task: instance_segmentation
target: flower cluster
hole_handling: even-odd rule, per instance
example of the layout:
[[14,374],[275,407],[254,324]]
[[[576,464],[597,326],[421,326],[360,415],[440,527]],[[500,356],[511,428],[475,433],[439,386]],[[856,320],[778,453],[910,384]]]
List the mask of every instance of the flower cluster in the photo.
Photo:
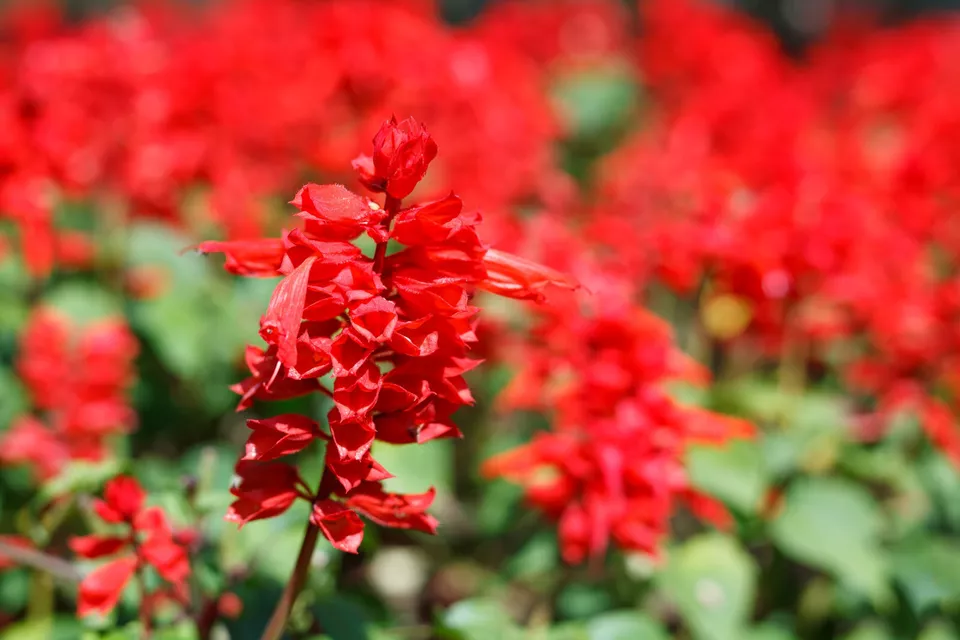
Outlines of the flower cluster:
[[136,574],[142,580],[140,573],[148,566],[152,567],[168,585],[152,593],[142,593],[142,609],[149,611],[148,600],[157,600],[165,596],[182,601],[189,598],[185,583],[191,572],[186,547],[192,539],[192,532],[174,532],[162,510],[157,507],[145,507],[145,493],[135,479],[120,475],[108,482],[104,490],[104,499],[94,502],[94,510],[101,520],[115,529],[116,533],[72,537],[68,544],[77,556],[87,559],[112,558],[109,562],[100,566],[85,576],[79,587],[78,615],[83,616],[93,613],[107,614],[115,607],[125,588]]
[[[476,287],[516,298],[536,298],[554,275],[552,271],[486,248],[477,235],[480,214],[464,212],[459,198],[453,194],[428,203],[404,207],[401,200],[412,192],[437,154],[436,143],[418,121],[390,119],[376,133],[373,156],[361,156],[353,162],[368,190],[386,195],[382,206],[339,185],[305,185],[292,201],[303,224],[285,233],[281,241],[202,243],[199,250],[225,252],[229,271],[249,275],[282,275],[259,326],[266,349],[249,346],[246,360],[252,376],[235,386],[243,410],[257,400],[280,400],[317,392],[328,394],[334,405],[327,415],[328,431],[306,416],[291,414],[247,421],[252,433],[236,470],[239,479],[228,518],[241,524],[282,513],[300,496],[313,504],[311,520],[336,548],[356,552],[364,527],[357,513],[381,525],[435,532],[437,521],[426,513],[435,492],[405,497],[385,492],[379,482],[392,476],[370,456],[374,440],[403,445],[462,435],[450,417],[459,408],[474,402],[463,375],[480,363],[467,355],[474,342],[477,310],[470,301]],[[293,465],[275,460],[302,450],[318,439],[326,442],[326,466],[317,492],[306,486]],[[365,255],[354,241],[364,234],[374,242],[373,255]],[[572,286],[558,277],[557,284]]]
[[[684,504],[697,515],[725,527],[731,519],[722,505],[690,487],[683,462],[690,444],[720,445],[732,438],[751,438],[754,430],[748,422],[676,403],[664,385],[672,380],[702,385],[709,380],[709,372],[675,348],[669,325],[632,303],[630,283],[619,282],[615,273],[596,273],[583,279],[591,294],[578,300],[575,293],[540,309],[540,318],[531,337],[510,359],[517,372],[501,398],[502,408],[546,411],[552,418],[551,431],[536,434],[531,442],[487,460],[483,471],[490,477],[503,477],[523,486],[527,501],[558,522],[562,557],[571,564],[603,555],[612,540],[620,548],[657,557],[677,507]],[[584,315],[571,315],[568,310],[576,304]]]
[[135,377],[133,366],[139,345],[122,320],[107,319],[79,328],[67,318],[49,309],[40,308],[32,315],[22,336],[17,364],[19,376],[30,395],[36,414],[18,417],[0,440],[0,462],[11,464],[28,463],[40,479],[52,478],[71,460],[99,461],[106,455],[109,437],[129,431],[135,424],[136,417],[128,402],[127,392]]
[[[769,32],[735,11],[708,2],[656,0],[642,3],[643,37],[637,40],[637,69],[650,89],[650,124],[603,162],[598,174],[600,196],[584,234],[609,249],[639,282],[664,284],[683,298],[695,297],[712,338],[722,350],[754,353],[765,362],[793,353],[800,371],[837,368],[850,391],[885,421],[892,410],[908,408],[918,413],[934,441],[960,460],[960,437],[945,437],[943,410],[957,411],[958,316],[957,273],[958,238],[949,221],[960,198],[956,134],[960,121],[948,106],[957,71],[955,24],[922,21],[887,32],[844,28],[811,48],[800,61],[785,56]],[[719,327],[708,318],[731,311]],[[677,40],[678,28],[695,35]]]
[[[112,222],[139,216],[156,217],[199,233],[215,223],[229,239],[254,238],[271,226],[271,211],[264,200],[294,187],[304,169],[349,180],[348,163],[360,151],[368,133],[393,109],[423,113],[450,144],[426,187],[433,194],[444,194],[454,183],[469,200],[498,211],[541,194],[561,175],[554,167],[552,145],[561,132],[547,100],[538,89],[538,71],[512,43],[480,30],[451,31],[428,3],[379,0],[345,0],[308,4],[293,0],[244,0],[202,9],[152,3],[76,24],[63,22],[47,2],[2,25],[7,36],[0,48],[0,71],[5,81],[0,97],[0,215],[16,224],[26,262],[37,275],[90,254],[91,245],[82,234],[67,232],[55,224],[57,207],[71,199],[92,200]],[[186,195],[200,194],[201,207],[185,206]]]

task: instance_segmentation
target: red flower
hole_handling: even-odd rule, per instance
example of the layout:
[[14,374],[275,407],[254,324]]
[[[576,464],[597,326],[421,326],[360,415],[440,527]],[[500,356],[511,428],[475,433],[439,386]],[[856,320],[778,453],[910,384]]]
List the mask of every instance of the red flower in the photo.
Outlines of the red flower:
[[297,414],[284,414],[273,418],[247,420],[247,426],[254,431],[247,442],[243,460],[252,460],[267,461],[298,452],[310,444],[315,438],[320,437],[321,432],[316,422]]
[[[284,235],[280,271],[284,274],[261,321],[261,336],[270,346],[265,352],[250,346],[246,359],[253,376],[234,387],[242,396],[239,408],[247,408],[253,399],[282,399],[322,390],[335,405],[328,414],[329,436],[307,417],[286,415],[247,423],[254,431],[237,466],[238,483],[227,519],[241,524],[283,513],[299,496],[313,502],[312,520],[336,548],[355,553],[364,533],[357,512],[385,526],[435,532],[437,522],[425,512],[433,500],[433,491],[415,497],[384,493],[379,482],[391,475],[369,455],[375,439],[393,443],[420,443],[435,438],[461,436],[451,417],[458,408],[474,402],[463,375],[480,362],[467,356],[476,340],[476,308],[469,303],[477,286],[487,286],[486,248],[477,234],[480,215],[464,212],[457,196],[405,209],[399,199],[411,192],[436,154],[436,146],[422,127],[413,120],[386,122],[376,137],[373,157],[357,160],[363,182],[372,190],[388,192],[383,208],[337,185],[306,185],[292,201],[305,225]],[[501,269],[497,287],[516,297],[533,297],[549,282],[566,283],[557,272],[518,259]],[[304,450],[314,438],[326,441],[325,473],[316,494],[305,488],[295,466],[259,463]],[[363,233],[377,242],[372,256],[365,255],[352,241]],[[407,245],[387,255],[389,240]],[[333,388],[321,386],[319,376],[331,375]],[[491,264],[507,264],[506,256]]]
[[356,553],[363,538],[363,523],[354,511],[341,503],[329,499],[317,501],[314,505],[310,520],[320,528],[324,535],[336,549],[351,553]]
[[425,175],[429,164],[437,156],[437,146],[423,126],[411,117],[398,123],[394,116],[389,121],[384,122],[374,139],[374,156],[361,156],[354,161],[354,167],[359,171],[363,184],[372,191],[385,192],[393,198],[401,199],[409,195]]
[[243,460],[237,463],[235,470],[238,480],[230,492],[237,498],[229,509],[225,519],[241,526],[251,521],[276,516],[286,511],[298,497],[309,499],[309,492],[304,488],[302,479],[294,466],[281,463],[262,463]]
[[[104,500],[93,503],[95,512],[107,523],[124,525],[126,532],[122,535],[97,535],[77,536],[69,539],[69,547],[80,557],[93,559],[124,554],[90,573],[82,581],[79,588],[78,615],[83,616],[94,612],[105,614],[115,607],[124,588],[134,573],[147,564],[153,566],[161,577],[176,588],[182,588],[191,571],[186,549],[179,543],[162,510],[157,507],[144,508],[145,494],[137,481],[131,477],[121,476],[110,480],[104,490]],[[141,605],[149,609],[147,594]]]

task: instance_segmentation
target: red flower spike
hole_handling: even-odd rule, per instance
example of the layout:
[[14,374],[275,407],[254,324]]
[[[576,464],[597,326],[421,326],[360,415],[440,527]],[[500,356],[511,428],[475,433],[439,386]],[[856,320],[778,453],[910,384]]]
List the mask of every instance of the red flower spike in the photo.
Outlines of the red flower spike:
[[260,335],[269,344],[277,347],[277,359],[286,367],[296,366],[297,354],[297,341],[306,300],[307,284],[315,258],[311,256],[280,282],[274,292],[266,313],[261,320]]
[[363,538],[364,525],[360,518],[353,511],[342,504],[332,500],[319,500],[314,506],[309,520],[319,527],[326,538],[336,549],[350,553],[356,553]]
[[127,547],[130,543],[130,538],[93,535],[71,537],[69,541],[69,546],[72,551],[79,556],[89,559],[94,559],[115,554]]
[[374,139],[374,149],[373,156],[362,156],[354,160],[353,166],[359,172],[361,181],[370,191],[381,192],[385,191],[393,198],[402,199],[409,195],[425,175],[429,164],[437,156],[437,146],[423,126],[411,117],[398,123],[394,116],[388,121],[384,122]]
[[138,563],[137,558],[133,556],[129,556],[118,559],[99,567],[86,576],[79,585],[78,598],[78,616],[82,617],[94,613],[105,615],[114,609],[121,596],[124,589],[133,575]]
[[305,416],[294,414],[285,414],[265,419],[249,419],[246,424],[253,432],[246,444],[243,460],[252,460],[267,461],[299,452],[321,435],[319,425]]

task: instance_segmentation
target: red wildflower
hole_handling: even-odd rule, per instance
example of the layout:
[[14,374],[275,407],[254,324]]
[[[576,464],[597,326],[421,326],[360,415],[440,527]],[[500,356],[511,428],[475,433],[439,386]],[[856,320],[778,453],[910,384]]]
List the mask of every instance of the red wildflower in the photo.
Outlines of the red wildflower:
[[[372,191],[388,193],[382,207],[337,185],[305,185],[292,201],[305,225],[284,235],[280,271],[284,274],[261,321],[261,337],[270,345],[266,352],[250,346],[246,357],[253,376],[234,388],[242,396],[239,408],[247,408],[253,399],[283,399],[321,390],[331,397],[334,405],[328,415],[329,436],[307,417],[285,415],[247,423],[254,431],[236,471],[241,480],[231,491],[237,497],[226,518],[240,524],[281,514],[300,496],[313,504],[312,521],[337,549],[356,552],[364,531],[357,513],[385,526],[435,532],[437,522],[425,513],[435,495],[401,496],[383,492],[379,483],[391,475],[369,455],[375,439],[393,443],[417,443],[440,437],[460,437],[451,414],[474,401],[462,376],[480,362],[466,357],[474,342],[477,308],[469,304],[475,289],[487,283],[486,248],[477,234],[480,215],[463,212],[460,199],[453,195],[436,202],[404,208],[400,199],[411,192],[436,154],[436,144],[413,119],[385,123],[376,137],[374,155],[356,161],[362,180]],[[516,297],[532,297],[550,281],[567,282],[558,272],[499,253],[492,263],[514,265],[500,270],[499,288]],[[264,462],[303,450],[314,438],[326,441],[325,473],[316,494],[305,488],[295,466]],[[377,242],[373,257],[366,256],[351,242],[363,233]],[[317,378],[330,374],[333,388],[323,387]],[[387,256],[388,240],[403,245]]]
[[[146,564],[153,566],[162,578],[177,588],[182,587],[191,570],[186,550],[177,540],[162,510],[156,507],[144,508],[145,494],[137,481],[131,477],[121,476],[108,481],[104,491],[104,499],[94,503],[94,511],[107,523],[124,525],[125,531],[120,535],[99,535],[75,536],[69,540],[70,548],[80,557],[93,559],[124,554],[94,570],[84,578],[79,587],[78,615],[84,616],[90,613],[106,614],[115,607],[130,578]],[[145,595],[142,607],[150,608]]]
[[359,172],[364,186],[375,192],[385,192],[393,198],[401,199],[409,195],[425,175],[429,164],[437,156],[437,146],[423,126],[411,117],[398,123],[394,116],[384,123],[373,140],[374,148],[373,156],[361,156],[354,161],[354,166]]
[[11,463],[29,463],[41,479],[53,478],[71,459],[99,460],[104,457],[107,437],[127,430],[134,424],[135,416],[125,396],[133,381],[133,361],[138,349],[137,342],[123,322],[115,319],[105,319],[80,328],[73,326],[65,317],[42,307],[33,314],[22,336],[17,362],[18,372],[29,392],[35,408],[43,413],[43,421],[27,416],[19,418],[2,438],[0,461]]

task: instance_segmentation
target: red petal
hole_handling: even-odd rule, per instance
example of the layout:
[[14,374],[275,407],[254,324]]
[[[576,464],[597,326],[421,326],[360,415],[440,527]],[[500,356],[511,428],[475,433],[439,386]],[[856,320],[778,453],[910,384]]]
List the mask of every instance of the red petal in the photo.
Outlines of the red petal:
[[129,543],[128,538],[94,535],[71,537],[68,544],[72,551],[79,556],[84,558],[93,559],[115,554],[126,547]]
[[489,249],[482,260],[487,271],[487,278],[479,284],[480,288],[505,297],[542,301],[544,297],[543,291],[549,284],[567,289],[576,289],[580,286],[574,279],[553,269],[511,254]]
[[291,203],[303,213],[317,218],[325,222],[347,226],[357,225],[359,234],[360,228],[378,223],[384,216],[382,210],[371,208],[368,200],[352,192],[342,185],[337,184],[327,185],[319,185],[310,183],[301,188]]
[[260,335],[269,344],[277,346],[277,359],[287,367],[296,366],[297,354],[297,342],[304,309],[310,270],[316,258],[312,255],[278,284],[273,294],[266,313],[261,320]]
[[137,564],[137,558],[130,556],[115,560],[98,568],[86,576],[79,585],[78,600],[78,616],[82,617],[91,613],[108,614],[116,605],[125,587],[135,571]]
[[364,524],[356,513],[340,503],[330,500],[322,500],[315,504],[310,520],[319,527],[329,542],[339,550],[350,553],[356,553],[363,538]]
[[252,419],[247,421],[247,426],[254,431],[247,442],[243,460],[271,460],[301,451],[321,434],[319,425],[305,416],[297,414],[285,414],[271,418],[258,420]]

